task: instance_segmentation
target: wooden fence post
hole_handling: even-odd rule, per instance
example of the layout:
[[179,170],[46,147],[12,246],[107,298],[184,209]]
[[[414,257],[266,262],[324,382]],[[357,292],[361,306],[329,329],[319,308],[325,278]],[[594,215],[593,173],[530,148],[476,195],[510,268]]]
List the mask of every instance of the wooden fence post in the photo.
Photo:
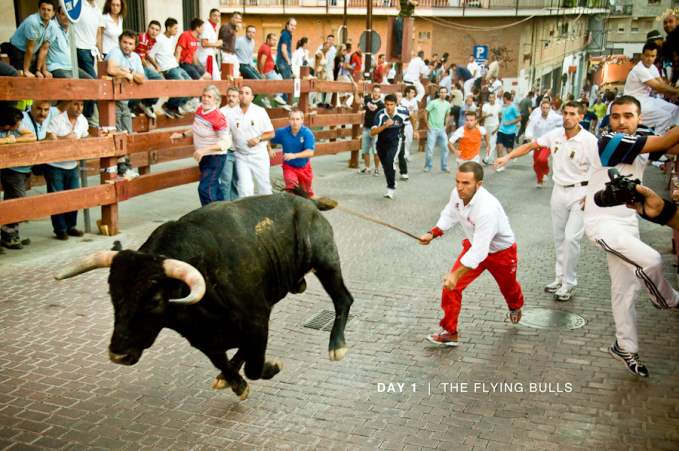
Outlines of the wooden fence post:
[[231,63],[222,63],[221,68],[221,79],[224,80],[232,80],[236,78],[235,69],[234,65]]
[[[101,234],[110,236],[115,235],[119,232],[118,219],[118,203],[108,205],[101,206],[101,219],[98,223],[99,230]],[[110,133],[114,132],[116,127],[116,108],[114,100],[98,100],[97,104],[99,115],[99,124],[100,130]],[[101,171],[100,180],[102,184],[107,183],[112,183],[117,175],[117,157],[106,157],[100,159],[100,165]],[[107,78],[107,63],[103,62],[98,62],[98,69],[99,79]],[[113,92],[115,93],[121,90],[120,80],[108,81],[112,84]]]
[[[308,116],[310,109],[310,91],[313,86],[313,80],[309,80],[310,84],[310,90],[306,92],[301,92],[300,97],[298,103],[298,108],[304,112],[305,117],[309,118]],[[300,69],[300,81],[302,80],[309,79],[310,75],[310,66],[301,66]]]

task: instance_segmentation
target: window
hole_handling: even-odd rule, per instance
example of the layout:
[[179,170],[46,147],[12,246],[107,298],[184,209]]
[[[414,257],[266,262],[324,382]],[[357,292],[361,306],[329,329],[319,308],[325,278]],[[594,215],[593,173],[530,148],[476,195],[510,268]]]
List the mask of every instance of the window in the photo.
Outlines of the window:
[[431,32],[418,32],[418,40],[423,41],[430,40],[431,38]]
[[630,31],[633,33],[638,33],[639,31],[639,27],[637,26],[632,26]]
[[625,28],[623,24],[622,26],[618,26],[617,32],[619,33],[623,33],[625,32]]

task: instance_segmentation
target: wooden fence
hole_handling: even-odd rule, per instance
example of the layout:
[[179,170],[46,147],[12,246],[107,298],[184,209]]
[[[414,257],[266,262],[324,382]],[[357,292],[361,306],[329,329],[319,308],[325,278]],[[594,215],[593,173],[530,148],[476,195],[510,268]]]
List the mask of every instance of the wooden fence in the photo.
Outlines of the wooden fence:
[[[111,235],[118,234],[118,204],[130,198],[163,189],[199,181],[199,170],[197,165],[179,169],[151,172],[152,164],[190,157],[194,151],[189,138],[173,142],[169,138],[176,127],[191,125],[193,114],[180,119],[169,119],[161,115],[155,120],[139,117],[134,120],[134,134],[116,133],[79,140],[46,141],[0,146],[0,168],[4,168],[70,160],[88,160],[87,169],[100,172],[100,184],[78,189],[32,196],[0,202],[0,224],[19,222],[80,209],[101,207],[101,231]],[[199,97],[206,86],[214,83],[223,94],[230,87],[250,86],[255,94],[273,95],[280,92],[293,93],[293,80],[164,81],[147,81],[141,86],[118,80],[29,79],[18,77],[3,77],[0,86],[0,100],[40,99],[53,101],[62,100],[97,100],[100,127],[115,127],[115,101],[122,100],[176,96],[187,97]],[[366,93],[372,88],[370,83],[360,81],[356,87],[351,83],[303,78],[300,82],[299,108],[305,112],[305,125],[315,128],[325,127],[315,133],[318,139],[315,156],[351,151],[350,166],[357,167],[363,117],[356,102],[353,109],[312,110],[309,101],[309,93]],[[118,157],[129,155],[134,166],[139,168],[141,176],[129,181],[117,178],[112,170],[116,167]],[[269,109],[274,127],[287,125],[287,113],[282,109]],[[401,85],[384,85],[383,92],[395,92],[401,89]],[[281,164],[280,153],[271,164]],[[308,75],[308,68],[303,68],[302,76]],[[230,73],[229,67],[224,67],[222,73]]]

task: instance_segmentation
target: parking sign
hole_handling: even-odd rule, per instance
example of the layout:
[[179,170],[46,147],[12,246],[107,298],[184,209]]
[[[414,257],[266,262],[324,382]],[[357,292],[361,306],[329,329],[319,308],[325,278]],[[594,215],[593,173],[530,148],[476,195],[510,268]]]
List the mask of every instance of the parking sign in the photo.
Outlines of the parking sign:
[[473,52],[474,58],[476,62],[483,62],[487,61],[489,52],[489,49],[487,45],[477,45],[473,47]]
[[61,0],[61,4],[71,23],[77,23],[81,15],[82,9],[82,0]]

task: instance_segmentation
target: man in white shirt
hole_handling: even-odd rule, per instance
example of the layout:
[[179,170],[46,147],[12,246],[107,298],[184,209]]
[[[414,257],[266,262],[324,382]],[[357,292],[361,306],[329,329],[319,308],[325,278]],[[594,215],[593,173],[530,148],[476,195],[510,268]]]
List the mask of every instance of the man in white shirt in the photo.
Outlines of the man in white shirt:
[[643,132],[639,125],[642,120],[640,102],[632,96],[622,96],[612,102],[610,122],[612,133],[604,134],[599,141],[598,150],[599,160],[590,178],[585,205],[585,229],[587,237],[607,252],[608,269],[611,282],[611,302],[616,331],[616,340],[609,350],[612,356],[623,362],[631,373],[641,377],[648,377],[648,371],[639,359],[635,304],[640,288],[645,288],[653,305],[659,309],[677,308],[679,304],[679,293],[665,280],[661,255],[639,239],[638,221],[636,211],[623,205],[602,207],[598,205],[595,199],[600,201],[603,196],[595,194],[605,188],[605,183],[610,181],[608,170],[614,166],[622,175],[631,174],[631,178],[641,180],[649,160],[671,148],[670,153],[677,153],[679,141],[679,128],[675,128],[663,136],[649,136],[650,130]]
[[475,79],[480,77],[481,73],[479,65],[477,64],[473,55],[470,55],[468,59],[467,69],[468,69],[472,76],[472,79],[476,80]]
[[[88,122],[82,114],[84,106],[83,101],[75,100],[66,103],[64,111],[53,118],[47,126],[47,139],[80,139],[88,136]],[[80,188],[80,181],[77,167],[78,161],[48,162],[44,169],[44,175],[48,193]],[[83,232],[77,229],[77,210],[50,216],[56,239],[67,240],[69,236],[78,237],[83,236]]]
[[403,81],[407,84],[414,85],[417,91],[417,102],[421,101],[426,92],[421,82],[420,78],[428,73],[428,68],[423,59],[424,57],[424,51],[419,51],[416,57],[410,60],[406,70],[403,75]]
[[254,97],[252,88],[248,86],[243,86],[240,91],[240,108],[227,112],[230,116],[227,118],[232,135],[236,159],[236,167],[238,175],[238,192],[241,197],[253,196],[255,194],[272,194],[272,189],[269,176],[270,164],[270,156],[266,142],[274,136],[274,129],[270,119],[265,109],[252,103]]
[[679,124],[679,106],[670,103],[662,99],[650,96],[653,91],[670,96],[679,96],[679,89],[670,85],[661,78],[658,70],[654,63],[659,50],[655,42],[648,42],[643,46],[641,60],[634,67],[627,77],[624,88],[624,95],[634,96],[641,104],[644,125],[654,128],[656,133],[663,134],[671,127]]
[[[73,24],[73,30],[77,52],[78,66],[90,75],[93,79],[97,79],[96,66],[96,62],[101,61],[102,57],[101,51],[103,36],[103,17],[100,9],[95,0],[80,1],[82,10],[80,18],[77,22]],[[90,101],[85,103],[85,107],[83,114],[89,119],[93,117],[95,103]]]
[[586,108],[577,102],[566,102],[563,107],[563,126],[515,149],[506,156],[497,159],[495,164],[497,168],[505,166],[509,160],[526,154],[541,147],[548,147],[553,157],[553,178],[554,184],[550,204],[556,259],[555,269],[556,279],[545,286],[545,292],[553,293],[557,301],[567,301],[572,298],[577,284],[576,268],[580,250],[580,242],[584,232],[584,223],[582,207],[592,167],[598,163],[596,137],[579,126]]
[[[335,37],[333,34],[329,34],[326,38],[325,43],[321,44],[316,52],[317,55],[319,52],[323,53],[325,47],[327,50],[325,53],[326,62],[325,67],[325,80],[334,81],[334,60],[337,54],[337,49],[335,45]],[[330,107],[332,103],[332,98],[333,92],[323,94],[322,104],[328,107]]]
[[463,290],[487,269],[498,284],[510,311],[509,318],[514,325],[521,320],[521,311],[524,301],[521,287],[516,278],[517,266],[517,245],[507,217],[499,201],[482,186],[483,176],[483,167],[475,162],[466,162],[459,167],[456,176],[456,187],[452,192],[448,203],[442,212],[436,226],[420,237],[420,244],[427,245],[457,223],[461,225],[466,238],[462,243],[463,249],[443,284],[441,305],[445,315],[439,323],[443,331],[425,337],[438,346],[458,346],[458,319],[461,307]]
[[[237,200],[239,198],[238,187],[238,176],[236,168],[236,159],[235,152],[232,145],[227,152],[225,163],[220,179],[220,183],[224,191],[224,200],[229,201]],[[240,110],[240,96],[238,87],[231,86],[227,90],[226,94],[227,104],[223,107],[220,110],[226,119],[228,124],[230,117],[236,115]]]
[[200,45],[197,50],[197,56],[200,63],[211,76],[212,80],[221,80],[220,68],[217,57],[218,53],[218,49],[222,47],[222,42],[218,37],[217,33],[221,22],[221,14],[218,9],[212,8],[209,13],[209,18],[208,22],[204,24],[200,37]]
[[[539,116],[535,117],[531,114],[526,127],[525,138],[530,141],[540,138],[553,130],[562,126],[563,122],[563,118],[552,110],[549,100],[543,100],[538,111],[540,111]],[[537,187],[542,189],[544,178],[549,172],[549,157],[552,151],[547,147],[540,147],[533,150],[533,167],[536,175]]]
[[492,164],[494,161],[494,151],[496,147],[498,129],[500,124],[499,119],[499,115],[502,109],[502,105],[497,100],[497,96],[493,93],[489,93],[488,101],[482,105],[481,114],[481,119],[483,124],[489,135],[489,146],[486,150],[486,154],[482,161],[486,164]]

